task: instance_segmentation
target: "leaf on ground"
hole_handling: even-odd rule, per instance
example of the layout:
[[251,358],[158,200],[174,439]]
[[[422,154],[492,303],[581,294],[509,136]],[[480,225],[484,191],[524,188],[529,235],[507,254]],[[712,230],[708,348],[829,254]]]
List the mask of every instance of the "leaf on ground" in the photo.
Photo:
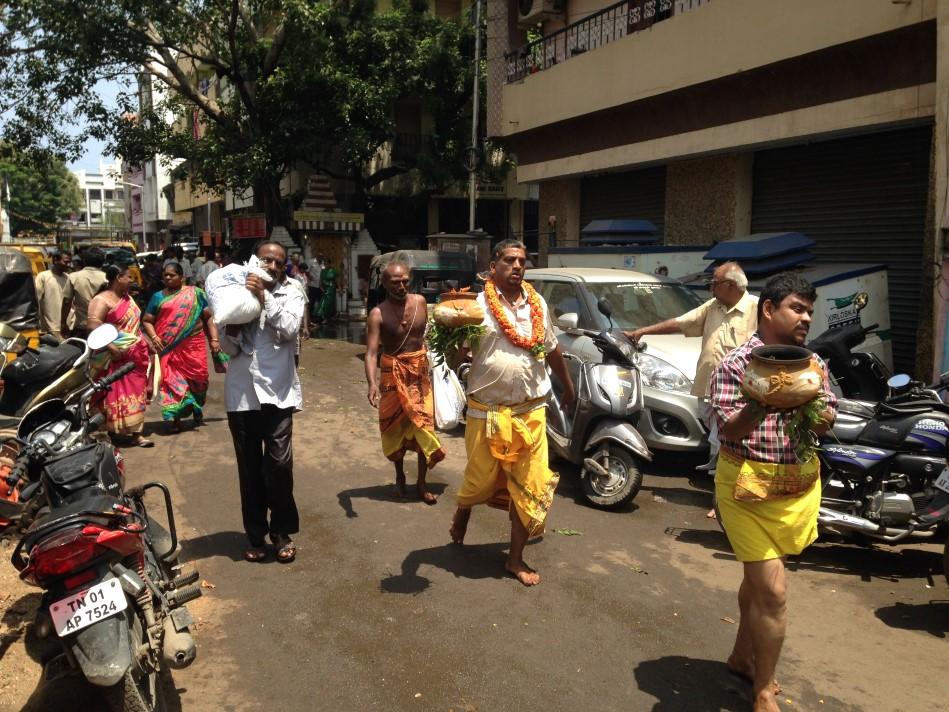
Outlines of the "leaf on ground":
[[566,536],[578,536],[583,534],[580,531],[568,528],[557,528],[553,530],[556,533]]
[[206,580],[202,580],[201,584],[201,588],[210,589],[215,589],[216,585]]
[[736,622],[735,620],[730,617],[725,616],[721,618],[722,621],[731,624],[735,624]]

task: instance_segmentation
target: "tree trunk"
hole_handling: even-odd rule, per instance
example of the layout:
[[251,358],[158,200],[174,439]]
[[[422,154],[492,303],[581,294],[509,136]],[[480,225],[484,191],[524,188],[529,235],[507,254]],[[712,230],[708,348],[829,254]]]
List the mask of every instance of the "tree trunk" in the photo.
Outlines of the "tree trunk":
[[290,228],[290,220],[289,202],[284,200],[280,193],[280,177],[271,177],[257,182],[254,189],[254,206],[256,210],[265,214],[269,231],[278,226]]

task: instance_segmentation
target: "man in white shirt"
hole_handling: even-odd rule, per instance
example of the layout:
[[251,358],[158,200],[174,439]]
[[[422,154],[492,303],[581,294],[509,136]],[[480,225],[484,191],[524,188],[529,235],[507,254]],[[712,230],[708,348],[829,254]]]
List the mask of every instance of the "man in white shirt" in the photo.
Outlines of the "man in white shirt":
[[527,257],[524,244],[515,240],[505,240],[495,246],[490,267],[490,278],[477,300],[484,310],[484,334],[473,353],[468,379],[468,405],[465,440],[468,461],[457,499],[458,505],[449,531],[454,543],[463,544],[472,507],[481,504],[508,509],[511,526],[511,543],[505,569],[526,587],[540,583],[540,575],[523,561],[522,553],[529,537],[541,535],[559,477],[549,469],[546,435],[546,403],[551,384],[547,371],[548,364],[565,388],[561,403],[564,412],[569,412],[575,400],[574,386],[563,359],[545,301],[535,290],[523,281]]
[[264,268],[274,280],[268,284],[254,274],[247,275],[246,286],[259,300],[262,306],[261,318],[248,324],[227,326],[221,349],[230,356],[225,384],[225,403],[238,466],[243,522],[251,547],[245,553],[245,560],[256,562],[266,560],[265,538],[268,534],[275,548],[278,562],[289,563],[295,559],[296,549],[290,535],[299,531],[299,516],[293,496],[292,414],[302,408],[302,394],[294,360],[295,348],[305,307],[300,289],[288,281],[285,269],[286,252],[279,243],[265,242],[258,246],[256,253]]

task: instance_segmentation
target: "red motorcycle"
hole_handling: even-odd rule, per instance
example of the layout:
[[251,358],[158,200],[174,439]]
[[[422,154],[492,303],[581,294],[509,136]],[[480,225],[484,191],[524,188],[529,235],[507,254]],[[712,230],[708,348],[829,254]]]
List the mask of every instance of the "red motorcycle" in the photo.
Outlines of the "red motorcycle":
[[[93,685],[103,688],[107,702],[115,710],[161,710],[163,690],[158,678],[165,666],[179,668],[193,663],[197,650],[189,629],[194,621],[184,604],[201,596],[197,572],[180,573],[178,544],[170,491],[161,481],[125,490],[123,469],[115,448],[104,442],[91,441],[89,436],[101,423],[101,415],[89,415],[89,402],[95,393],[104,391],[133,366],[129,364],[90,386],[72,406],[57,398],[39,405],[22,418],[17,434],[18,453],[4,484],[19,489],[21,538],[13,551],[12,562],[23,580],[45,590],[34,626],[38,639],[60,642],[43,662],[47,682],[78,671]],[[149,490],[159,490],[163,496],[167,530],[149,515],[144,500]]]

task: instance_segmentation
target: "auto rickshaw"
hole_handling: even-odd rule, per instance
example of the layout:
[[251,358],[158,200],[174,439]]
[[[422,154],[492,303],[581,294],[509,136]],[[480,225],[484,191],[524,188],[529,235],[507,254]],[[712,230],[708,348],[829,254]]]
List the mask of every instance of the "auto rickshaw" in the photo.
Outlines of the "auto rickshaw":
[[370,265],[368,308],[371,309],[385,299],[385,292],[381,282],[382,271],[393,261],[403,262],[410,267],[412,276],[409,291],[423,295],[431,310],[439,295],[452,289],[474,286],[478,282],[474,259],[464,254],[439,252],[424,250],[400,250],[379,255],[373,258]]
[[74,243],[74,250],[91,247],[98,247],[104,251],[106,256],[106,263],[113,263],[123,267],[127,267],[133,282],[140,290],[144,288],[144,279],[136,257],[136,246],[130,242],[110,240],[87,239]]
[[[34,274],[30,258],[18,249],[0,244],[0,321],[20,334],[26,339],[29,347],[37,349],[39,342],[39,309],[34,283]],[[7,352],[7,360],[11,361],[16,357],[16,353]]]

